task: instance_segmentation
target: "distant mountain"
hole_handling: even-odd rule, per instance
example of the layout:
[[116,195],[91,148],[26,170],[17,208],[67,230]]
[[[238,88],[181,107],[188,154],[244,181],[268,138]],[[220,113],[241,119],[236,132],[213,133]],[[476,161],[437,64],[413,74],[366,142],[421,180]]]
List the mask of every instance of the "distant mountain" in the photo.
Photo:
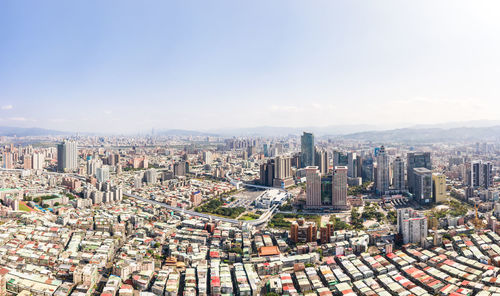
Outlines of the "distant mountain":
[[155,135],[164,136],[183,136],[181,137],[190,136],[218,136],[218,134],[214,133],[205,132],[189,130],[175,129],[171,129],[169,130],[165,130],[156,132]]
[[5,127],[0,127],[0,136],[6,136],[10,137],[15,136],[19,137],[38,136],[47,136],[64,135],[68,135],[71,133],[67,132],[59,131],[47,129],[39,128],[29,128],[13,127],[9,127],[3,126]]
[[371,130],[381,130],[385,128],[381,127],[378,127],[370,125],[336,125],[338,126],[316,127],[281,127],[265,126],[245,128],[235,128],[219,129],[213,130],[214,133],[226,136],[258,136],[269,137],[278,136],[299,135],[306,131],[314,133],[316,136],[335,135],[339,135]]
[[489,127],[464,127],[444,129],[442,128],[411,128],[397,129],[382,131],[370,131],[338,136],[338,138],[353,140],[360,140],[378,142],[396,142],[419,143],[444,142],[477,141],[481,141],[500,140],[500,125]]

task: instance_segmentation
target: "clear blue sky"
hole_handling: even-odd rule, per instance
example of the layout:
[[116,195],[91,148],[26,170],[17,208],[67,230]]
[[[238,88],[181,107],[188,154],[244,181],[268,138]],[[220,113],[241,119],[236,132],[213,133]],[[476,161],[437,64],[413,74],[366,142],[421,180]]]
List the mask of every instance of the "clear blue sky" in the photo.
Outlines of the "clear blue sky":
[[320,126],[355,123],[394,125],[482,119],[500,119],[500,1],[297,1],[288,0],[242,1],[42,1],[0,0],[0,126],[36,126],[70,131],[133,132],[141,130],[178,128],[203,130],[213,128],[262,126]]

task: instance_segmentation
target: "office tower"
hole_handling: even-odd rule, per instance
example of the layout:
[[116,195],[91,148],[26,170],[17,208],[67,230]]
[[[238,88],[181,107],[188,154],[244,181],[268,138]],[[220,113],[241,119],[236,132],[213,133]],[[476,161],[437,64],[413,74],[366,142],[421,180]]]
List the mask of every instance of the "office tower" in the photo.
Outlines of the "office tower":
[[434,174],[432,175],[433,187],[432,185],[433,191],[433,196],[434,200],[436,203],[441,202],[445,202],[446,200],[446,179],[445,175],[441,174]]
[[356,173],[356,177],[363,179],[362,178],[362,159],[361,155],[357,154],[356,157],[356,168],[355,168],[357,172]]
[[212,153],[209,151],[203,151],[202,155],[203,159],[203,162],[206,164],[212,164]]
[[428,223],[427,218],[416,211],[409,208],[403,209],[397,209],[397,223],[398,233],[402,236],[403,244],[413,243],[422,244],[427,236],[428,227]]
[[321,177],[317,166],[309,166],[305,168],[306,172],[306,206],[314,208],[315,207],[321,207]]
[[266,186],[270,187],[273,186],[274,173],[275,169],[275,161],[276,160],[272,159],[267,161],[267,163],[261,164],[260,169],[260,185]]
[[332,205],[334,209],[343,210],[347,209],[347,180],[348,168],[344,166],[336,166],[333,171],[332,178]]
[[348,165],[348,161],[347,154],[337,151],[333,151],[333,167],[338,166],[346,166]]
[[389,189],[389,182],[390,184],[389,175],[389,159],[384,146],[381,146],[377,154],[377,170],[376,183],[375,185],[377,193],[382,195],[386,193]]
[[329,163],[328,153],[326,151],[322,150],[316,149],[315,154],[315,165],[319,167],[320,172],[322,175],[326,175],[328,173]]
[[373,159],[370,155],[370,157],[364,157],[362,160],[362,173],[361,178],[362,176],[363,181],[373,181],[374,179],[374,168]]
[[413,169],[414,192],[413,194],[414,200],[421,204],[429,204],[432,200],[432,171],[426,168],[419,167]]
[[77,143],[73,141],[65,141],[57,145],[58,164],[57,165],[58,171],[62,172],[69,171],[73,171],[77,169],[78,165],[78,156]]
[[478,187],[482,187],[486,189],[493,185],[493,173],[492,166],[491,162],[475,161],[467,165],[467,185],[477,188]]
[[268,145],[269,144],[265,143],[263,145],[263,153],[265,157],[268,157],[269,156],[268,149]]
[[291,158],[288,156],[279,156],[275,158],[275,165],[273,185],[274,187],[278,187],[285,188],[293,185],[294,183],[292,178],[291,163]]
[[314,135],[311,133],[304,132],[302,136],[301,137],[301,167],[314,166],[315,162],[314,147]]
[[34,153],[32,156],[32,168],[35,170],[42,170],[44,166],[45,160],[45,156],[41,153]]
[[357,158],[356,153],[352,152],[348,152],[347,155],[347,167],[348,169],[347,176],[351,178],[355,178],[358,177],[357,174]]
[[401,191],[405,190],[405,173],[404,166],[405,166],[404,162],[400,157],[396,157],[396,158],[393,163],[393,188],[396,190]]
[[14,162],[13,153],[11,152],[4,152],[3,155],[3,168],[8,169],[13,169],[14,167]]
[[414,186],[415,188],[413,170],[415,168],[426,168],[432,171],[432,165],[431,161],[430,152],[411,152],[407,154],[407,181],[408,190],[410,193],[414,193]]
[[109,181],[109,166],[106,165],[99,168],[96,168],[96,173],[95,173],[97,181],[100,182],[105,182]]

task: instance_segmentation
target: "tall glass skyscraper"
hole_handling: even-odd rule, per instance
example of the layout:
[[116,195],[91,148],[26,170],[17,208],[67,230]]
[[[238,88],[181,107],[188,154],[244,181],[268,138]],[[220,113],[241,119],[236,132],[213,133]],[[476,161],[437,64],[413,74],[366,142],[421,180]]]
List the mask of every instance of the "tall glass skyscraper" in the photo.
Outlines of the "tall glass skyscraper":
[[314,135],[311,133],[304,132],[302,136],[301,137],[301,167],[314,166],[315,164],[315,158],[314,139]]

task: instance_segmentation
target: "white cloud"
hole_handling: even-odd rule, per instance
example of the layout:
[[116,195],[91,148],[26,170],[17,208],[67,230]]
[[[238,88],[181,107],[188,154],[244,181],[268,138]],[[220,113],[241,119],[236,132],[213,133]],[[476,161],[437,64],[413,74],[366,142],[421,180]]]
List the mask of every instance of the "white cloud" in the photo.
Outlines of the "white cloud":
[[3,110],[9,110],[13,109],[13,105],[12,105],[8,104],[10,105],[5,105],[0,108]]

